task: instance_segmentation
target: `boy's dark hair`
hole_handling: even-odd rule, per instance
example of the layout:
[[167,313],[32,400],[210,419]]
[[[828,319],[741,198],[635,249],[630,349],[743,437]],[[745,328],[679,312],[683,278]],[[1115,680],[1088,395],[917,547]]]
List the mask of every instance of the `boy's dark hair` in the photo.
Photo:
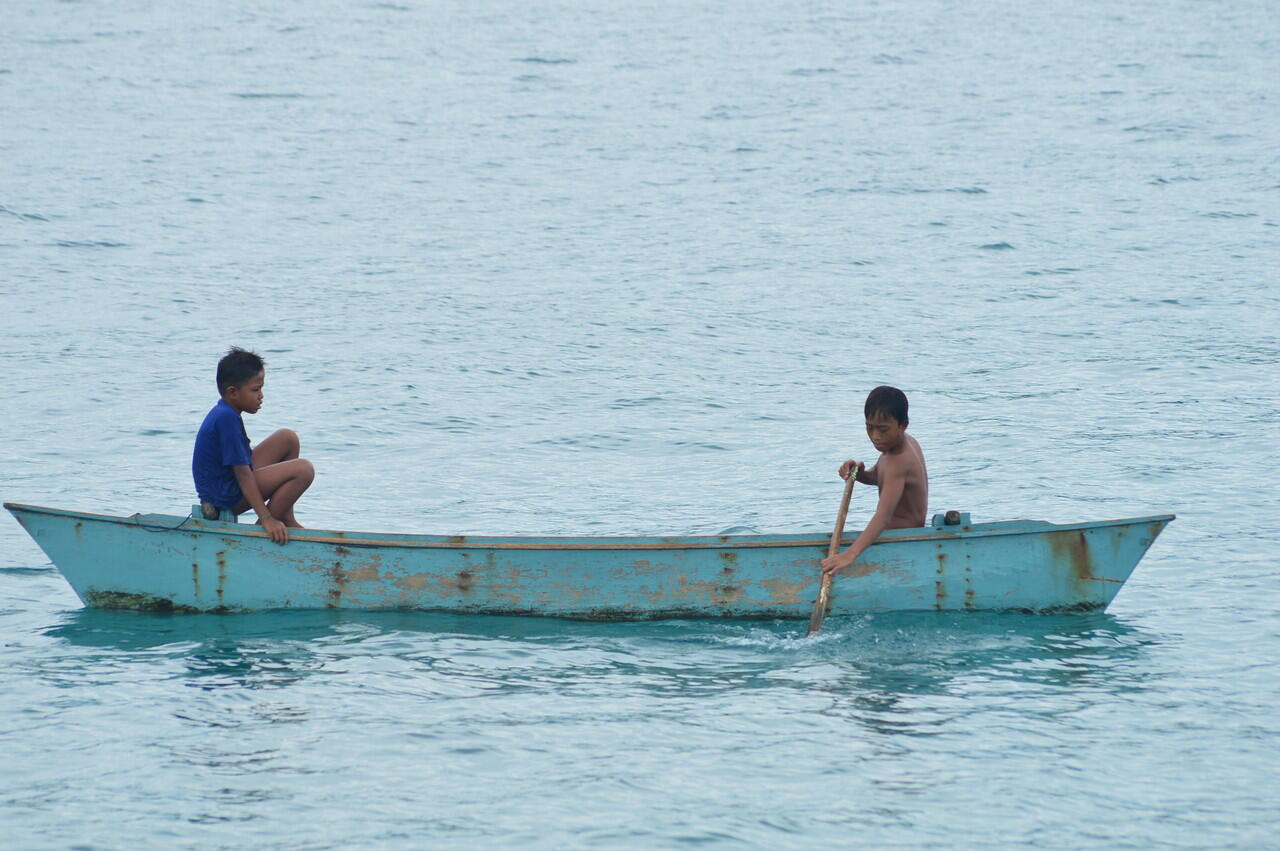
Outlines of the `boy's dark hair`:
[[904,426],[909,425],[908,412],[908,401],[906,395],[899,389],[889,386],[878,386],[869,393],[864,406],[864,417],[868,419],[875,415],[882,415],[891,417]]
[[254,377],[265,369],[265,362],[257,353],[233,346],[218,363],[216,379],[220,396],[227,387],[242,385]]

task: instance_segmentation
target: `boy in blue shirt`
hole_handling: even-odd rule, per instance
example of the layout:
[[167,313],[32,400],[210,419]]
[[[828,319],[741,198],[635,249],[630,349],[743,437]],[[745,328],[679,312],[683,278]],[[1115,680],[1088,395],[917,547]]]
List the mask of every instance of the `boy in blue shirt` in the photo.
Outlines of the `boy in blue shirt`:
[[273,541],[283,544],[289,539],[287,528],[302,528],[294,514],[294,504],[314,479],[314,465],[300,457],[300,439],[293,430],[279,429],[252,450],[241,417],[242,413],[256,414],[262,405],[266,363],[256,353],[233,346],[218,364],[216,380],[221,399],[205,417],[196,437],[192,465],[193,479],[205,516],[216,516],[217,510],[231,510],[238,515],[253,507],[260,523]]

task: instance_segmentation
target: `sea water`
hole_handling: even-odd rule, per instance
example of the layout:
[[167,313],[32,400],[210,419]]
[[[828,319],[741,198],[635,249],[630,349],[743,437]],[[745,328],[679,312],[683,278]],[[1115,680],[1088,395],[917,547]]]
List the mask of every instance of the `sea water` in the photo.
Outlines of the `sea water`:
[[[795,622],[592,623],[417,613],[313,612],[191,617],[87,610],[15,522],[0,523],[0,844],[14,848],[816,847],[1280,848],[1280,592],[1277,588],[1280,322],[1280,25],[1272,2],[949,2],[242,2],[229,4],[8,0],[0,40],[0,344],[4,365],[0,497],[119,515],[189,510],[192,434],[214,398],[213,364],[231,343],[256,348],[268,360],[265,407],[245,422],[255,442],[279,427],[296,428],[319,477],[298,508],[303,522],[329,528],[456,534],[630,534],[824,531],[835,519],[842,459],[871,460],[860,403],[875,384],[902,386],[932,474],[931,510],[966,509],[979,521],[1029,517],[1063,522],[1177,512],[1108,612],[1077,616],[882,614],[832,619],[816,640]],[[864,523],[875,505],[873,489],[856,490],[850,525]]]

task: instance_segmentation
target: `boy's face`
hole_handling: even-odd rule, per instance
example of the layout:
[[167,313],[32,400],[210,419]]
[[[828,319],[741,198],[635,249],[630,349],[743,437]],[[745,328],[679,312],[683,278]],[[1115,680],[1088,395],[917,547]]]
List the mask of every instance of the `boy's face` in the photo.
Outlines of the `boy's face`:
[[257,375],[240,385],[230,385],[224,393],[224,398],[230,406],[238,412],[243,413],[256,414],[263,404],[263,388],[265,380],[265,371],[259,371]]
[[906,426],[893,417],[880,412],[866,418],[866,429],[868,436],[876,450],[882,453],[891,451],[899,446],[905,437]]

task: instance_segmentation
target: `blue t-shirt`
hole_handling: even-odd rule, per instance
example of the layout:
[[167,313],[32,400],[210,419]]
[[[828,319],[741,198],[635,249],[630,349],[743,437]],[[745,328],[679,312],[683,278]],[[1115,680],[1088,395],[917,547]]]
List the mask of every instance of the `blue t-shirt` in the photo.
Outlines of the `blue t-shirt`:
[[205,417],[196,437],[192,463],[193,478],[199,499],[203,502],[209,502],[221,509],[233,509],[242,499],[243,495],[232,470],[233,466],[252,466],[252,454],[249,441],[240,415],[221,398]]

